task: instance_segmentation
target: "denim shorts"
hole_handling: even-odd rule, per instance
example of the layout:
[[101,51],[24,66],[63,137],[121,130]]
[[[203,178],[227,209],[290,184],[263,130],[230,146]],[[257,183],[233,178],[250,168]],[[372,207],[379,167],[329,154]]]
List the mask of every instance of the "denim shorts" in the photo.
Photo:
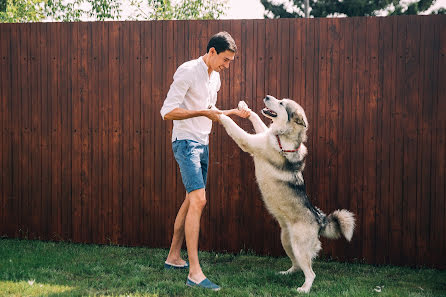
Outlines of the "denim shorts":
[[198,189],[204,189],[206,184],[208,167],[209,156],[208,145],[204,145],[192,140],[176,140],[171,143],[175,158],[179,166],[183,183],[188,193]]

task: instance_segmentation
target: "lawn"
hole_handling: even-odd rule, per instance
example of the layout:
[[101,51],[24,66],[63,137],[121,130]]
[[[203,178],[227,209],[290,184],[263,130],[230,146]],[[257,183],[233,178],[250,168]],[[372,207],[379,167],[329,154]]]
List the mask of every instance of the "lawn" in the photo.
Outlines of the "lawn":
[[[57,243],[51,242],[5,239],[0,239],[0,296],[7,296],[237,296],[298,296],[296,289],[305,280],[301,272],[286,276],[278,275],[277,271],[288,269],[290,265],[289,259],[258,256],[251,253],[228,254],[201,252],[200,257],[204,273],[223,288],[218,293],[185,286],[187,271],[164,271],[163,264],[168,250],[129,247],[89,245],[61,242]],[[362,264],[341,263],[330,261],[316,260],[314,266],[316,277],[312,290],[307,296],[390,296],[394,297],[401,296],[446,296],[446,271],[387,266],[380,267]]]

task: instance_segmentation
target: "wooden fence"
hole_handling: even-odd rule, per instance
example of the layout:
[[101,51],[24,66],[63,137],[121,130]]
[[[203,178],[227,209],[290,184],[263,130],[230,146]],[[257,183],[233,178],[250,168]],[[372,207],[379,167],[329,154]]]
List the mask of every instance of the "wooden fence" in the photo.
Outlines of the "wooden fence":
[[[260,111],[265,94],[294,99],[304,107],[310,124],[308,147],[309,153],[305,175],[308,191],[313,203],[328,213],[339,208],[349,209],[357,215],[358,224],[352,242],[323,240],[323,254],[342,260],[364,259],[369,263],[446,267],[446,175],[446,16],[406,16],[408,17],[255,20],[0,24],[0,236],[50,240],[69,240],[74,242],[169,247],[175,216],[184,196],[184,189],[171,149],[171,122],[162,120],[159,112],[177,66],[186,61],[204,55],[209,36],[224,29],[235,37],[239,52],[229,70],[223,72],[218,107],[225,109],[235,107],[240,99],[245,99],[254,111]],[[262,254],[283,255],[278,225],[265,210],[255,181],[252,158],[237,147],[220,126],[216,125],[211,134],[209,175],[207,189],[208,202],[201,222],[200,249],[233,252],[252,250]],[[247,120],[236,119],[246,130],[253,131]]]

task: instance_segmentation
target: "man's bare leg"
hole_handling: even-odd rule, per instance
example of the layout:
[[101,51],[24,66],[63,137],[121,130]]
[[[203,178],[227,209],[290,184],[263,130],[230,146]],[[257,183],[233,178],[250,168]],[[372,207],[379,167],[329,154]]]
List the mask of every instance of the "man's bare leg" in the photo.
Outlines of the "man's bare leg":
[[189,193],[189,206],[186,217],[185,222],[185,234],[189,260],[189,273],[188,277],[196,283],[200,283],[202,281],[206,278],[202,271],[199,263],[198,254],[198,244],[200,225],[200,220],[203,209],[206,203],[205,189],[199,189]]
[[186,263],[181,257],[181,249],[185,236],[185,223],[186,217],[189,207],[190,200],[189,199],[189,195],[186,193],[185,199],[182,204],[179,210],[175,220],[174,227],[174,232],[169,253],[166,262],[170,264],[179,265],[185,265]]

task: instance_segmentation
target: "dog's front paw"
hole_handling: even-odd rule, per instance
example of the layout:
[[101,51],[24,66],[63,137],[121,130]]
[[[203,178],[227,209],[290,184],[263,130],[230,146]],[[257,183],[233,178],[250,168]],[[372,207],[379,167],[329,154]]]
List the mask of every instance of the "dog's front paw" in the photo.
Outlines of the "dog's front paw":
[[240,101],[238,104],[238,109],[241,110],[251,111],[245,101]]

